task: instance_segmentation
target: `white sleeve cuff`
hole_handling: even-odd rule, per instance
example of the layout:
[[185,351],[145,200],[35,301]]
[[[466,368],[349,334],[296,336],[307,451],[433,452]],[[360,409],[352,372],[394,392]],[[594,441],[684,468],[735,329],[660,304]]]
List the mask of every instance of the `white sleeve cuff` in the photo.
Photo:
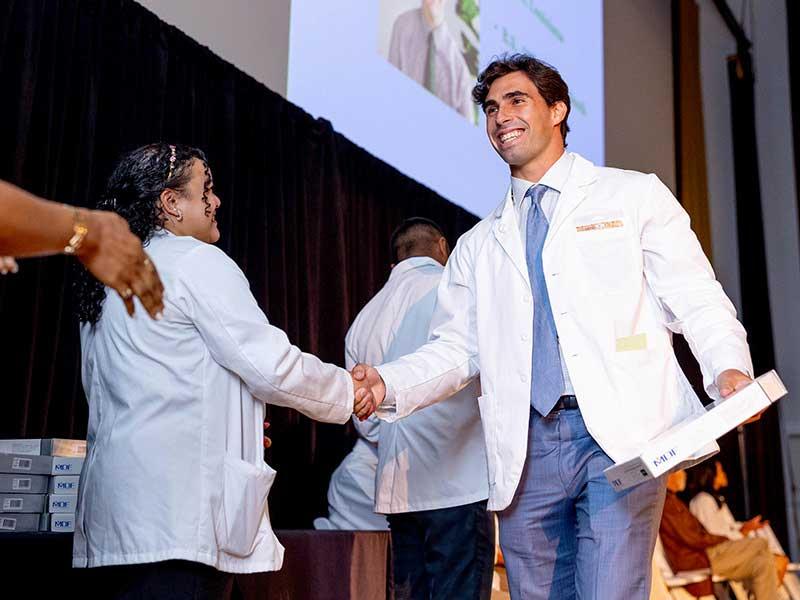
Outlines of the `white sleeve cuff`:
[[375,414],[379,419],[387,421],[393,421],[397,418],[396,403],[396,392],[391,380],[384,371],[383,367],[375,367],[383,379],[386,391],[384,399],[377,408]]

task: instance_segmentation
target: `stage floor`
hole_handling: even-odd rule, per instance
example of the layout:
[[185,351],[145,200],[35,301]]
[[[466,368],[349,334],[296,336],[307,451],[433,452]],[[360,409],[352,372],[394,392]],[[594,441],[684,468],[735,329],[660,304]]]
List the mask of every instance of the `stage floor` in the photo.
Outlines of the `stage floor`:
[[[312,530],[278,530],[275,534],[286,549],[283,567],[279,572],[237,575],[233,599],[326,600],[382,600],[393,597],[389,565],[389,532],[318,531]],[[87,589],[86,569],[71,568],[72,533],[0,533],[0,561],[7,576],[5,585],[9,586],[8,577],[15,578],[15,589],[24,591],[27,597],[44,597],[47,593],[60,598],[69,589],[69,596],[99,597],[95,578],[91,590]]]

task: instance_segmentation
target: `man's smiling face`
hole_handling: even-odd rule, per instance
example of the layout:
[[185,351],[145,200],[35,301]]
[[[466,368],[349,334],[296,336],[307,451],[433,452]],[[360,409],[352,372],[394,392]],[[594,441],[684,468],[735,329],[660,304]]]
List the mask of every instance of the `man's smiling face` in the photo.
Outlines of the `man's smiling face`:
[[564,103],[558,102],[549,107],[534,84],[524,72],[516,71],[498,78],[491,85],[484,106],[486,120],[487,134],[493,147],[505,162],[513,168],[521,168],[557,145],[563,149],[563,141],[559,126],[565,111]]

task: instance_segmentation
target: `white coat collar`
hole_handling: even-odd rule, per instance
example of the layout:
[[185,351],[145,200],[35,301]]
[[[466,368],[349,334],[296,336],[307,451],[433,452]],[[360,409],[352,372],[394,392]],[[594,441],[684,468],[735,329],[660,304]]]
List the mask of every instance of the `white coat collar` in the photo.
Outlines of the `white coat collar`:
[[[570,153],[573,159],[573,163],[569,178],[564,185],[552,217],[545,244],[546,248],[568,217],[587,196],[589,186],[597,179],[597,168],[594,164],[575,153]],[[494,211],[495,221],[493,225],[493,232],[498,242],[512,261],[530,288],[530,283],[524,249],[518,231],[515,210],[512,199],[512,185],[508,186],[504,200]]]
[[[573,159],[572,169],[568,180],[563,184],[562,195],[570,189],[572,183],[578,188],[587,186],[595,181],[597,177],[597,167],[591,162],[584,158],[579,154],[570,152],[569,154]],[[512,193],[511,195],[512,187],[510,184],[503,201],[494,209],[494,214],[497,219],[501,219],[506,211],[513,211]],[[541,183],[547,183],[543,178]],[[564,155],[558,160],[561,161]],[[561,202],[561,198],[559,198],[559,203]]]
[[410,257],[396,264],[392,269],[390,273],[389,280],[402,276],[406,272],[425,266],[435,266],[441,268],[443,268],[441,264],[433,258],[426,256],[416,256],[414,257]]
[[569,178],[574,159],[572,154],[564,151],[557,161],[551,166],[538,182],[534,182],[512,176],[511,181],[514,203],[519,204],[523,200],[528,189],[532,186],[538,184],[546,186],[558,192],[562,192]]

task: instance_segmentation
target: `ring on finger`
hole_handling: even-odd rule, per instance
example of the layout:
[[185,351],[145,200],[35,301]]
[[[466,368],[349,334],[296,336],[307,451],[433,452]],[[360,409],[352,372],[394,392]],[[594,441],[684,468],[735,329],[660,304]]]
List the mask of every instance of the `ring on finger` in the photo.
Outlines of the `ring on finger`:
[[131,297],[133,293],[131,288],[129,287],[125,289],[124,289],[121,294],[122,298],[126,300],[130,298]]

